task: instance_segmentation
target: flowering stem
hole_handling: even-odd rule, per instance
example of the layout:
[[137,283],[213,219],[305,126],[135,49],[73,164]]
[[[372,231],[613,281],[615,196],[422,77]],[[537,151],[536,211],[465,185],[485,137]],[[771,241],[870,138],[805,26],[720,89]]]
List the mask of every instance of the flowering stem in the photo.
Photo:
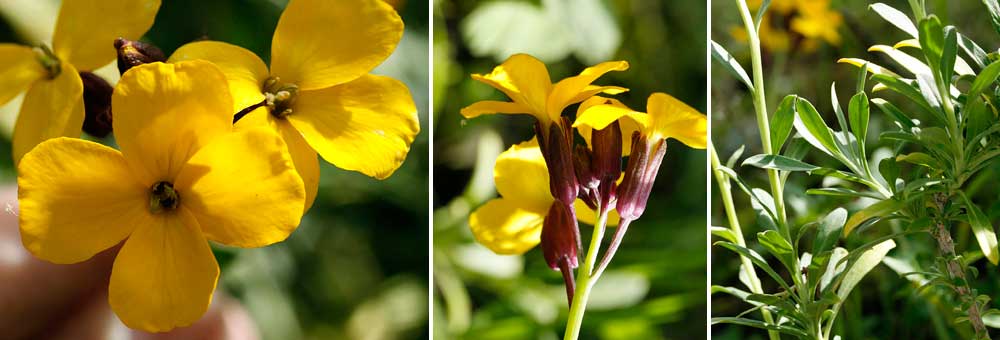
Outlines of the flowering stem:
[[[606,226],[609,207],[596,212],[597,222],[594,227],[591,240],[585,255],[585,260],[578,271],[578,278],[577,289],[572,300],[569,312],[564,340],[576,340],[579,335],[587,302],[592,288],[597,279],[592,273],[602,241]],[[599,201],[597,206],[602,207]]]
[[[742,247],[746,247],[746,243],[743,235],[742,230],[733,201],[731,190],[731,184],[728,178],[718,170],[722,166],[713,144],[709,141],[708,149],[710,155],[712,170],[718,184],[724,209],[726,213],[730,228],[736,240],[736,244]],[[750,289],[752,293],[759,294],[763,294],[763,289],[759,278],[750,259],[741,255],[740,258],[742,264],[741,268],[750,283]],[[761,310],[763,320],[769,324],[774,324],[773,318],[770,312],[766,308]],[[768,330],[770,340],[776,340],[780,339],[780,334],[774,330]]]
[[[773,150],[772,146],[764,85],[761,47],[758,33],[749,9],[745,0],[736,0],[746,29],[751,50],[751,57],[754,89],[752,95],[762,146],[764,153],[769,155],[774,154],[778,150]],[[787,239],[791,239],[790,231],[786,222],[786,212],[783,197],[783,185],[779,177],[778,170],[768,168],[767,173],[775,206],[778,228]]]
[[592,279],[596,281],[603,273],[608,266],[611,260],[614,256],[623,239],[624,236],[632,220],[622,218],[616,230],[611,242],[600,262],[592,275]]

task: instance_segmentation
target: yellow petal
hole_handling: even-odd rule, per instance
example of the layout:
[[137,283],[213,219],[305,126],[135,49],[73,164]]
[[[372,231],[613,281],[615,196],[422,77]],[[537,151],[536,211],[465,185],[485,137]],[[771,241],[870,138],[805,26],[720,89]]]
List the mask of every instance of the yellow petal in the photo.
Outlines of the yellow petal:
[[46,75],[46,71],[41,65],[35,52],[30,47],[13,44],[0,44],[0,86],[0,105],[6,103],[19,94],[29,88],[32,83],[42,78]]
[[[593,225],[596,223],[596,214],[595,210],[589,208],[580,198],[574,201],[574,208],[578,222]],[[620,217],[618,213],[615,209],[611,209],[608,214],[608,217],[606,223],[607,226],[617,226],[620,222]]]
[[396,11],[389,4],[376,0],[336,1],[320,0],[295,0],[290,2],[281,16],[272,41],[271,65],[272,75],[279,76],[282,81],[296,84],[303,90],[315,90],[346,83],[367,73],[380,64],[394,51],[403,34],[403,23]]
[[573,77],[566,78],[553,85],[552,92],[547,101],[547,111],[551,113],[561,113],[568,106],[579,102],[588,98],[589,96],[580,98],[579,94],[585,91],[598,78],[611,71],[624,71],[629,68],[629,64],[624,61],[613,61],[606,62],[587,68],[578,75]]
[[515,202],[534,211],[540,211],[544,214],[548,211],[549,207],[554,199],[551,194],[549,184],[549,177],[544,159],[536,139],[533,139],[513,146],[499,155],[494,166],[494,180],[497,190],[501,196]]
[[269,112],[267,108],[259,108],[241,119],[234,126],[235,131],[246,131],[255,127],[264,126],[270,127],[279,133],[286,144],[294,164],[296,171],[303,180],[306,196],[304,212],[309,210],[317,196],[320,173],[318,155],[301,135],[287,120],[275,119]]
[[208,309],[219,274],[219,268],[207,241],[199,229],[199,224],[191,214],[182,208],[170,213],[156,215],[150,223],[139,226],[128,239],[118,254],[113,266],[109,288],[109,301],[112,308],[124,324],[131,328],[152,332],[160,332],[189,325],[200,319]]
[[57,137],[80,137],[84,116],[84,109],[82,95],[83,91],[82,80],[74,67],[67,63],[62,63],[60,73],[55,79],[38,81],[33,84],[26,94],[15,125],[13,140],[13,155],[16,163],[26,153],[42,141]]
[[305,139],[326,161],[346,170],[356,171],[380,179],[388,178],[405,160],[412,142],[419,129],[417,110],[407,87],[397,80],[385,76],[366,75],[349,83],[321,90],[300,92],[291,114],[286,118],[302,135]]
[[476,102],[464,108],[462,108],[460,112],[464,117],[469,119],[488,114],[532,114],[531,109],[516,102],[509,102],[485,100]]
[[531,113],[545,125],[549,122],[557,119],[562,112],[546,113],[546,101],[553,87],[546,67],[541,61],[527,54],[515,54],[498,66],[489,74],[484,75],[472,74],[473,79],[487,84],[503,92],[515,102],[531,109]]
[[669,95],[662,93],[655,93],[648,98],[647,108],[650,118],[651,135],[666,138],[675,138],[690,147],[698,149],[705,149],[707,144],[707,117],[695,109]]
[[648,114],[634,111],[617,100],[594,96],[580,104],[574,125],[589,147],[592,132],[595,128],[599,130],[603,129],[617,120],[622,131],[623,145],[623,155],[630,154],[632,141],[630,136],[637,131],[643,131],[648,124]]
[[268,69],[262,60],[252,52],[244,48],[223,42],[209,41],[201,41],[187,44],[182,46],[173,53],[168,60],[169,64],[187,60],[195,60],[199,59],[212,62],[220,69],[227,78],[234,105],[232,113],[234,114],[248,107],[261,103],[265,98],[262,87],[268,76]]
[[538,211],[525,209],[520,203],[510,199],[501,198],[491,200],[472,213],[469,218],[470,227],[477,241],[497,254],[506,255],[513,255],[522,254],[539,244],[544,218],[547,210]]
[[117,56],[113,43],[115,39],[121,37],[131,40],[138,40],[152,25],[160,4],[160,0],[68,0],[63,1],[53,38],[53,49],[60,58],[81,70],[92,71],[113,61]]
[[115,89],[112,99],[114,111],[113,127],[117,141],[126,159],[141,181],[150,185],[158,181],[175,179],[181,168],[194,153],[217,136],[229,133],[232,129],[233,105],[225,77],[217,67],[207,61],[195,60],[173,64],[155,63],[134,67],[124,74]]
[[600,94],[604,94],[615,95],[630,91],[628,89],[623,87],[615,86],[600,86],[590,85],[576,95],[576,97],[572,98],[570,102],[575,103],[582,102],[591,97]]
[[73,263],[83,261],[123,240],[137,226],[147,224],[150,220],[147,189],[137,182],[129,172],[129,168],[119,151],[92,142],[64,137],[49,140],[40,144],[24,157],[18,167],[18,198],[20,206],[19,221],[22,241],[25,247],[37,257],[56,263]]
[[180,195],[180,205],[195,216],[207,238],[228,245],[242,247],[259,247],[282,241],[298,226],[305,202],[305,191],[302,180],[298,175],[279,135],[270,129],[261,127],[241,132],[236,132],[219,137],[196,153],[179,173],[175,185]]

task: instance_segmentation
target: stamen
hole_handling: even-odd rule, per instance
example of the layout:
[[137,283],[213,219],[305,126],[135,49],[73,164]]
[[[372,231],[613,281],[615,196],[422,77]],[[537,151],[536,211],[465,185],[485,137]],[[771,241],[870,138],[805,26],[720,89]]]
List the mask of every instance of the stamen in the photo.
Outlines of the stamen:
[[61,63],[57,55],[47,46],[43,44],[39,44],[34,50],[36,53],[39,61],[46,70],[48,79],[55,79],[61,72]]
[[176,208],[179,204],[179,194],[174,190],[173,185],[169,182],[162,181],[157,183],[151,188],[150,197],[150,212],[157,213],[163,211],[170,211]]
[[298,90],[298,85],[287,83],[281,83],[279,76],[266,79],[263,85],[263,89],[265,96],[265,102],[273,116],[280,118],[286,117],[293,112],[292,107],[295,101]]

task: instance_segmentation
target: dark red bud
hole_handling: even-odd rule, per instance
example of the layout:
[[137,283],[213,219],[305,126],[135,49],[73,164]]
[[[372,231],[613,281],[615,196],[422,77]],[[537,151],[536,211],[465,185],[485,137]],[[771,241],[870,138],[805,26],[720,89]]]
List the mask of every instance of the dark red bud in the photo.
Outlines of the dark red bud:
[[578,184],[573,162],[573,148],[572,139],[567,138],[567,133],[562,126],[569,126],[567,122],[561,126],[556,124],[551,124],[545,145],[542,149],[550,177],[550,190],[554,198],[565,203],[570,204],[574,201],[578,193]]
[[621,173],[622,136],[619,123],[617,121],[601,130],[596,130],[592,132],[592,137],[591,141],[593,152],[592,151],[591,172],[598,178],[600,186],[598,190],[602,204],[602,209],[607,207],[614,197],[616,186],[616,182]]
[[639,218],[644,211],[651,190],[666,151],[666,142],[662,139],[651,141],[637,132],[632,137],[632,149],[623,180],[617,191],[617,210],[622,220],[634,220]]
[[162,51],[154,45],[138,41],[129,40],[122,38],[118,38],[114,41],[114,45],[117,51],[117,63],[120,74],[124,74],[129,69],[136,66],[149,63],[166,61],[166,57]]
[[541,238],[541,247],[547,263],[552,270],[559,270],[562,265],[571,269],[579,267],[577,255],[580,243],[578,226],[572,206],[555,200],[544,220]]
[[101,138],[106,137],[112,130],[111,95],[112,97],[113,88],[106,80],[90,72],[79,72],[83,86],[83,98],[85,109],[85,119],[83,125],[83,131],[93,136]]
[[597,177],[595,177],[591,171],[591,156],[590,151],[585,145],[575,145],[573,161],[574,163],[574,168],[579,185],[578,198],[582,199],[591,209],[596,209],[597,197],[597,192],[600,182]]

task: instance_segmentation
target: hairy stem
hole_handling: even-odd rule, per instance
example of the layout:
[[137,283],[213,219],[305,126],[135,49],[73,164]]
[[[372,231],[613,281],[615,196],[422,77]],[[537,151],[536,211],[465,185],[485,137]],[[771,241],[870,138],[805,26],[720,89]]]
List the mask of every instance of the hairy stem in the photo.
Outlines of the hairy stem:
[[[972,291],[968,283],[963,264],[955,251],[954,242],[952,238],[946,222],[943,217],[937,220],[934,227],[931,231],[932,237],[937,241],[939,254],[946,262],[946,267],[953,288],[961,301],[970,305],[967,311],[969,321],[974,330],[978,340],[991,339],[982,318],[981,307]],[[935,202],[939,211],[943,216],[944,204],[948,198],[944,193],[935,194]]]

